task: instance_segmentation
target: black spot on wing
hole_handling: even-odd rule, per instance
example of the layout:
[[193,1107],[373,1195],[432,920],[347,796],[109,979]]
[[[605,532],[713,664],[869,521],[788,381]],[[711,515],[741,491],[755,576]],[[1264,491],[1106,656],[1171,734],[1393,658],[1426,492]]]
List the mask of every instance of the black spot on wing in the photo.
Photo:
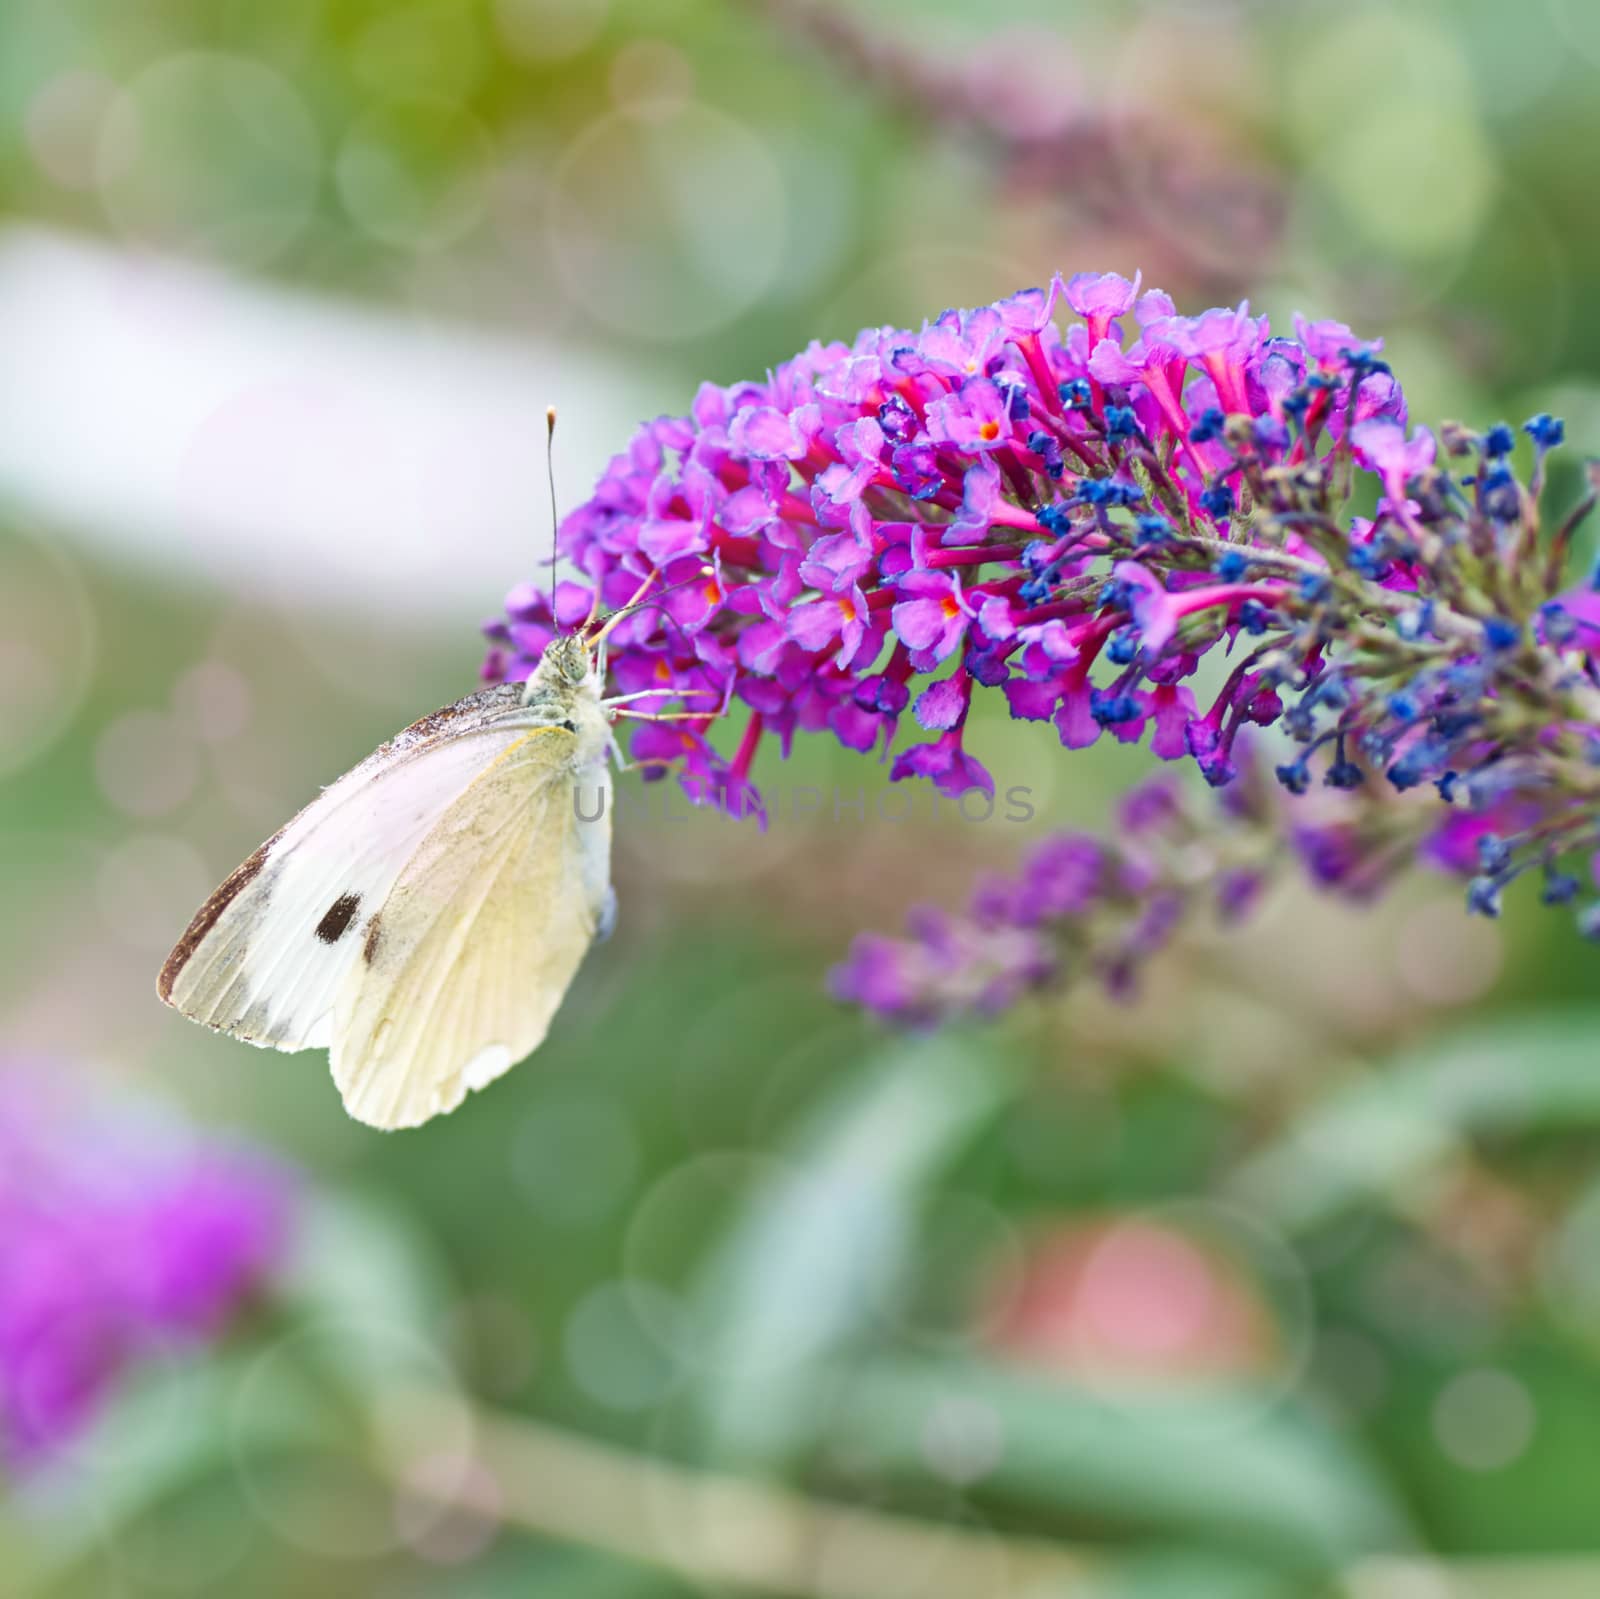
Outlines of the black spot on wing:
[[341,896],[328,908],[315,930],[316,937],[330,945],[337,942],[349,927],[360,905],[360,895],[347,893]]

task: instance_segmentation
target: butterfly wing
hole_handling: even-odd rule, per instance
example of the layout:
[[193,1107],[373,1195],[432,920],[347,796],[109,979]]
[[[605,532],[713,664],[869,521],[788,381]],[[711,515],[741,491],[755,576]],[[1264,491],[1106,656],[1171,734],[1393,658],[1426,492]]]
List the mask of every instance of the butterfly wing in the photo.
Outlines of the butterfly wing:
[[197,1021],[254,1044],[288,1051],[330,1043],[334,1005],[345,977],[357,962],[371,916],[386,900],[406,862],[476,779],[530,730],[519,684],[482,690],[412,725],[331,786],[237,869],[199,910],[164,966],[157,984],[161,998]]
[[412,854],[363,939],[359,957],[345,975],[335,1010],[332,1070],[350,1115],[382,1128],[410,1127],[455,1107],[468,1092],[494,1079],[538,1046],[604,916],[609,895],[609,777],[603,765],[578,765],[578,737],[566,726],[528,731],[499,755],[446,811]]

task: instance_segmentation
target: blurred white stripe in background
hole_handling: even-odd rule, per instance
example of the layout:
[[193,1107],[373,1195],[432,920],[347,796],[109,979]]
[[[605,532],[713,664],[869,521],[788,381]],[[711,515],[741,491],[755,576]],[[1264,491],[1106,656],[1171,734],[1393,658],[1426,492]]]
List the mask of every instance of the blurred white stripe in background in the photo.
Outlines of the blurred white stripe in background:
[[128,253],[85,239],[31,229],[0,232],[0,497],[90,547],[185,581],[246,588],[311,608],[327,604],[454,625],[494,609],[505,587],[530,573],[550,547],[543,450],[546,404],[560,406],[556,476],[564,510],[579,499],[661,389],[658,375],[565,346],[362,307],[226,276],[188,261]]

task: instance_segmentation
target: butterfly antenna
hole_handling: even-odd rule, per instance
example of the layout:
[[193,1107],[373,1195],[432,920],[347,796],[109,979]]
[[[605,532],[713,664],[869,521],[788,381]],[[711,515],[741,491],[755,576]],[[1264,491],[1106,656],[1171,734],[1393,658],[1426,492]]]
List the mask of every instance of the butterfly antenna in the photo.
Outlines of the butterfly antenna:
[[556,579],[559,523],[553,461],[553,439],[557,418],[556,406],[549,405],[546,412],[547,428],[547,484],[550,504],[552,545],[550,559],[550,599],[552,624],[556,635],[560,634],[560,627],[556,612]]
[[690,577],[658,589],[652,594],[647,593],[659,576],[659,571],[651,571],[627,604],[605,617],[600,630],[590,642],[597,643],[605,638],[620,621],[639,610],[655,605],[661,597],[676,590],[702,582],[716,573],[713,567],[705,565]]

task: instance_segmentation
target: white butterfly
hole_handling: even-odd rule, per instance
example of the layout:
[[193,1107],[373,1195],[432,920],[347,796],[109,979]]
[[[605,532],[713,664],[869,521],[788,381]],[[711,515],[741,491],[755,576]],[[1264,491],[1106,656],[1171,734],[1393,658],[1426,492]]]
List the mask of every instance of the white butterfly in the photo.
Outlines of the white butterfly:
[[188,1017],[253,1044],[290,1051],[326,1045],[347,1112],[380,1129],[414,1126],[453,1108],[539,1045],[590,944],[610,933],[615,903],[610,883],[611,781],[606,759],[617,750],[606,711],[602,635],[557,635],[527,683],[490,687],[418,721],[339,779],[237,869],[199,910],[159,974],[159,996]]

